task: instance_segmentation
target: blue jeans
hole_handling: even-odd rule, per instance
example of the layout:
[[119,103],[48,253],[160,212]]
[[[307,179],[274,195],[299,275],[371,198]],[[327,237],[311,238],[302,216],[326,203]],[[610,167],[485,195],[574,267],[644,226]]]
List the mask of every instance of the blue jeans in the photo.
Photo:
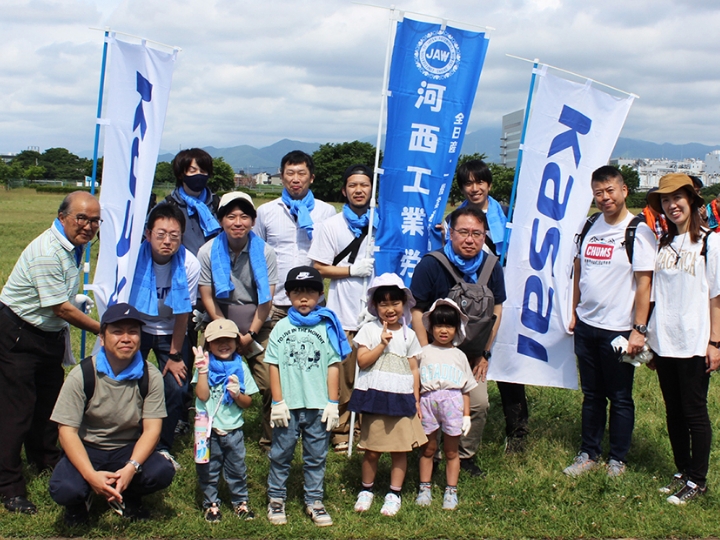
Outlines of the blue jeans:
[[[175,428],[184,411],[184,402],[189,390],[189,384],[192,366],[188,366],[189,350],[187,335],[183,343],[181,354],[188,369],[187,376],[182,385],[178,385],[174,376],[168,371],[164,377],[164,388],[167,416],[163,420],[160,440],[156,449],[170,451],[174,442]],[[172,339],[172,335],[153,335],[142,331],[141,340],[141,354],[146,360],[151,350],[156,355],[159,371],[163,371],[167,362],[175,362],[168,358]]]
[[613,339],[619,335],[629,338],[630,331],[619,332],[601,329],[589,325],[578,319],[574,332],[574,344],[584,397],[582,409],[582,435],[581,452],[585,452],[595,461],[602,453],[601,447],[607,415],[607,402],[610,401],[609,430],[609,441],[610,445],[609,458],[624,462],[630,447],[634,423],[634,405],[632,394],[634,366],[621,361],[610,344]]
[[245,461],[246,453],[242,428],[238,428],[222,436],[213,431],[210,438],[210,455],[209,462],[204,464],[196,464],[199,484],[204,496],[203,508],[208,508],[214,503],[220,505],[218,494],[218,486],[221,469],[229,490],[233,507],[248,500],[247,475],[247,469]]
[[312,505],[314,501],[323,501],[323,488],[326,460],[331,433],[326,430],[326,425],[320,421],[323,411],[319,409],[297,409],[289,411],[291,416],[287,428],[273,427],[273,439],[269,455],[270,463],[270,468],[268,480],[268,497],[285,500],[287,496],[286,486],[298,437],[302,434],[303,454],[304,490],[304,500],[307,505]]

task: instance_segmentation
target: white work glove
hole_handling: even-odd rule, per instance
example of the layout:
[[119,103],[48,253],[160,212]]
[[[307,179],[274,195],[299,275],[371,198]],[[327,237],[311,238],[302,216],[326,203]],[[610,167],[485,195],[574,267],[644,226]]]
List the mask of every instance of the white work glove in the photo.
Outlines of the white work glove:
[[358,324],[358,329],[368,323],[376,320],[376,317],[370,314],[366,306],[361,312],[357,318]]
[[88,296],[84,294],[77,294],[70,302],[73,306],[87,314],[92,310],[96,303]]
[[194,366],[199,374],[204,374],[208,373],[209,369],[209,356],[207,352],[204,352],[201,346],[193,347],[192,349],[195,356],[194,361]]
[[355,263],[350,266],[350,276],[355,277],[369,277],[373,273],[374,267],[374,259],[369,258],[365,258],[356,261]]
[[228,378],[227,390],[233,399],[244,392],[244,389],[241,388],[239,382],[237,375],[232,374]]
[[205,328],[210,321],[210,318],[207,312],[202,312],[197,309],[193,310],[193,315],[192,320],[195,324],[195,331],[200,332],[204,331]]
[[326,422],[326,431],[330,431],[339,425],[339,406],[337,402],[329,401],[324,410],[322,415],[321,422]]
[[463,416],[462,421],[462,423],[461,432],[463,436],[467,436],[470,430],[471,426],[471,420],[470,416]]
[[271,428],[278,427],[286,428],[289,424],[290,412],[284,400],[279,401],[281,402],[273,403],[271,407],[271,413],[270,424]]

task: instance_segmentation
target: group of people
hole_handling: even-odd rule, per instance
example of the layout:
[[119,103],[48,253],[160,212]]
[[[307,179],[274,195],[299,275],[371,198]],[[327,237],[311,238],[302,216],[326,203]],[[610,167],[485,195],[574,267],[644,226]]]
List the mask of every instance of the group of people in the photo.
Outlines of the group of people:
[[[50,495],[65,508],[65,521],[72,525],[87,522],[93,492],[103,497],[118,514],[134,519],[148,518],[141,497],[169,486],[179,465],[172,453],[175,435],[187,425],[189,404],[209,418],[209,458],[195,460],[205,520],[215,522],[222,518],[218,487],[221,471],[230,491],[233,513],[242,520],[255,518],[248,501],[243,412],[259,392],[262,405],[262,435],[258,443],[270,460],[267,517],[272,524],[286,524],[287,481],[297,440],[302,437],[305,509],[316,526],[333,525],[322,500],[328,448],[346,452],[352,429],[364,454],[355,510],[362,513],[372,508],[379,457],[386,452],[391,456],[390,486],[380,512],[389,517],[399,512],[409,450],[420,449],[420,481],[416,504],[432,505],[431,479],[442,441],[447,483],[441,505],[449,511],[457,508],[459,473],[483,477],[476,460],[489,408],[486,374],[506,295],[499,253],[506,249],[507,209],[491,197],[492,175],[486,164],[476,159],[458,167],[457,179],[466,201],[443,222],[445,247],[422,257],[408,287],[394,274],[375,275],[371,214],[372,170],[362,164],[350,166],[342,177],[343,212],[313,196],[314,165],[311,156],[295,150],[281,159],[282,196],[257,208],[249,195],[235,191],[219,197],[208,189],[213,159],[201,149],[182,150],[172,162],[178,187],[149,212],[128,301],[107,307],[99,323],[86,314],[90,298],[77,294],[85,246],[95,237],[102,219],[98,200],[83,191],[67,195],[52,226],[24,249],[0,296],[0,400],[4,407],[0,425],[7,442],[0,447],[0,494],[7,510],[35,514],[22,473],[21,448],[37,470],[51,469]],[[711,436],[707,405],[709,374],[720,366],[720,239],[702,227],[699,209],[704,205],[687,175],[667,174],[648,198],[650,207],[667,218],[667,232],[661,235],[626,209],[627,188],[617,168],[602,167],[592,174],[592,187],[599,215],[589,219],[578,239],[572,323],[583,395],[581,449],[565,473],[574,477],[599,466],[609,400],[610,404],[608,476],[624,474],[634,423],[632,359],[651,349],[667,409],[667,424],[678,473],[660,490],[679,505],[705,492]],[[528,411],[524,385],[498,382],[506,424],[506,453],[523,452],[528,434]],[[72,370],[64,382],[63,361],[71,357],[68,324],[98,335],[102,347]],[[461,295],[469,287],[485,296],[487,318],[479,322]],[[625,338],[626,363],[619,360],[617,337]],[[158,367],[146,361],[152,350]]]

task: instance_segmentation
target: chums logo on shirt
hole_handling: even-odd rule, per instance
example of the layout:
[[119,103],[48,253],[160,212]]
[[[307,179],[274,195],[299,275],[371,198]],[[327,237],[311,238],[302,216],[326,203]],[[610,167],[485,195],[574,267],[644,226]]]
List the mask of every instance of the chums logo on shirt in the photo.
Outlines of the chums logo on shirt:
[[590,243],[586,245],[585,254],[585,258],[588,259],[599,261],[611,260],[613,252],[614,246],[610,245],[594,243]]

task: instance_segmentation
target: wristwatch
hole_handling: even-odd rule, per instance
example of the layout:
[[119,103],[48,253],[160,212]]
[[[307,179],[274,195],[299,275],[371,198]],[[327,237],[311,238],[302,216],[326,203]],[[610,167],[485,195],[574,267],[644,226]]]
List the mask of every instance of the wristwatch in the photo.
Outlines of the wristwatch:
[[490,350],[486,350],[484,351],[483,351],[482,355],[485,359],[490,360],[492,354]]
[[142,470],[142,465],[138,462],[134,460],[131,459],[126,462],[126,465],[129,464],[133,465],[134,468],[136,473],[140,473]]
[[634,326],[633,324],[633,329],[637,331],[639,333],[645,335],[647,332],[647,325],[643,324],[637,325],[636,323]]
[[720,349],[720,341],[709,341],[709,345],[714,347]]
[[183,357],[182,356],[179,352],[174,352],[176,353],[169,353],[168,356],[169,359],[175,361],[180,362],[184,361]]
[[258,337],[258,334],[255,332],[251,330],[247,332],[252,338],[255,341],[257,341]]

